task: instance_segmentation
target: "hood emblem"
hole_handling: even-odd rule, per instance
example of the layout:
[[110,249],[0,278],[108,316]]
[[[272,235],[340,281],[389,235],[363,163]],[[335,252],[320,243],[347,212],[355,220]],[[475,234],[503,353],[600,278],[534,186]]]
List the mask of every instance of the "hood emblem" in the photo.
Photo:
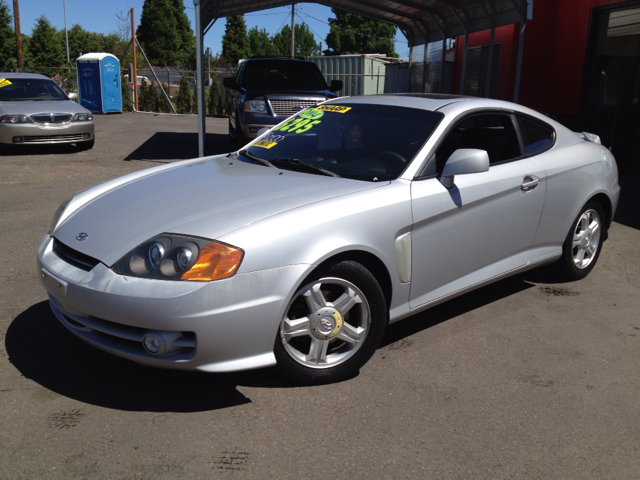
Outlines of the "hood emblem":
[[55,122],[55,114],[51,113],[50,115],[50,119],[52,123]]
[[88,238],[88,234],[83,232],[80,233],[76,235],[76,240],[81,241],[83,241],[87,239]]

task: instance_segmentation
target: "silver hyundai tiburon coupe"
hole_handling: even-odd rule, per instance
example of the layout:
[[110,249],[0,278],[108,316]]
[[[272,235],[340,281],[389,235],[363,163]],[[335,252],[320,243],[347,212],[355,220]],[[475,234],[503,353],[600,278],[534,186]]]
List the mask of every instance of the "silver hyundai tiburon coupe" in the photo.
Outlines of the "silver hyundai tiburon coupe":
[[572,132],[546,116],[513,103],[469,97],[408,94],[340,98],[306,109],[263,134],[244,149],[230,154],[184,161],[129,174],[81,191],[60,206],[38,249],[38,271],[55,315],[69,331],[98,348],[145,365],[212,372],[229,372],[276,365],[283,374],[302,383],[322,383],[342,380],[355,374],[373,354],[389,324],[491,282],[537,266],[555,262],[559,273],[572,280],[583,278],[594,268],[612,221],[620,193],[616,161],[594,134]]

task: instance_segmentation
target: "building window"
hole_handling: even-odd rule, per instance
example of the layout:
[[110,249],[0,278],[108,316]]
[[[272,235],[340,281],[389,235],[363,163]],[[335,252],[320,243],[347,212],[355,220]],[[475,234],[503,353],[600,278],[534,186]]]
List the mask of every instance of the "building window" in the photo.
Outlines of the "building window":
[[[467,52],[466,73],[465,77],[464,94],[469,96],[484,97],[485,93],[489,53],[489,45],[468,48]],[[500,53],[501,47],[500,43],[494,43],[491,71],[491,82],[489,92],[489,98],[497,98],[498,88],[499,71]]]
[[640,108],[640,67],[639,63],[640,51],[640,7],[633,8],[619,8],[593,9],[591,27],[585,65],[585,76],[583,86],[583,103],[591,110],[604,110],[617,108],[621,110],[636,111]]

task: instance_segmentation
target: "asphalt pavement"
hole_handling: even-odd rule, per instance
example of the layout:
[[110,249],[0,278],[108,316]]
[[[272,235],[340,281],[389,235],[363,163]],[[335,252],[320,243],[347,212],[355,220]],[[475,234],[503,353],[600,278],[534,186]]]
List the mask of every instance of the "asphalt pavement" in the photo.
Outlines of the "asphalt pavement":
[[[282,378],[272,369],[232,374],[211,374],[171,371],[143,367],[95,349],[70,335],[51,314],[35,268],[36,248],[60,203],[81,189],[131,171],[197,156],[197,118],[140,114],[96,115],[97,142],[91,151],[78,151],[75,147],[0,149],[0,479],[231,479],[606,479],[640,479],[640,225],[633,181],[624,179],[621,209],[595,269],[584,281],[560,284],[547,269],[533,271],[493,284],[388,327],[381,347],[355,378],[333,385],[303,388]],[[226,118],[207,118],[207,154],[228,151]]]

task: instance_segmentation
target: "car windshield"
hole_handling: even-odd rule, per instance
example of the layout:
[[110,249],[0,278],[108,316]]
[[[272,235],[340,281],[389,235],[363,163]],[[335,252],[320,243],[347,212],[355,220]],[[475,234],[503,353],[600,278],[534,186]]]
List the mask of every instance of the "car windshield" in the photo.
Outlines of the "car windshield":
[[321,73],[318,68],[314,63],[302,61],[270,60],[250,60],[246,65],[243,75],[242,82],[242,86],[246,88],[266,88],[271,90],[278,89],[327,89],[327,85]]
[[52,80],[33,78],[1,78],[3,74],[0,74],[0,101],[32,101],[69,100],[66,95]]
[[444,115],[438,112],[393,106],[345,103],[325,104],[305,110],[285,122],[240,153],[240,157],[247,161],[266,160],[278,168],[330,175],[368,181],[395,180],[405,169],[428,139]]

